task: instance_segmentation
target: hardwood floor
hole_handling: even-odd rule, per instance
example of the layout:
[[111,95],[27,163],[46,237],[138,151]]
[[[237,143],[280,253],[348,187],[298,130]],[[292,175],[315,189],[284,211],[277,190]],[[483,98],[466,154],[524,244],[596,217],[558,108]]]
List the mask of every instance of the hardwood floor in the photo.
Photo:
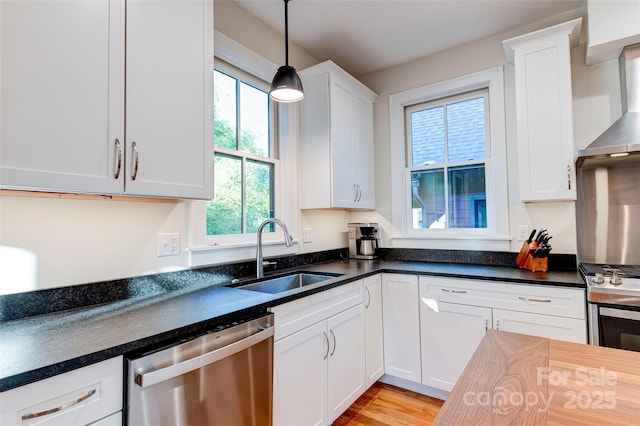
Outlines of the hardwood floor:
[[332,426],[355,426],[368,425],[379,426],[390,425],[394,426],[405,425],[430,425],[438,413],[444,401],[386,384],[377,382],[362,395],[347,411],[334,422]]

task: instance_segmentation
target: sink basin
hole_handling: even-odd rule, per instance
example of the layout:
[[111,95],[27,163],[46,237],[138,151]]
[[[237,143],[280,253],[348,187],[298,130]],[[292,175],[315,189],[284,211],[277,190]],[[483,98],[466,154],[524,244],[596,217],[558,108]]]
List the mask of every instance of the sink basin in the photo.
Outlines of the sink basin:
[[289,275],[278,277],[239,287],[242,289],[266,293],[274,294],[303,287],[309,285],[334,278],[340,275],[336,274],[331,275],[312,273],[295,273]]

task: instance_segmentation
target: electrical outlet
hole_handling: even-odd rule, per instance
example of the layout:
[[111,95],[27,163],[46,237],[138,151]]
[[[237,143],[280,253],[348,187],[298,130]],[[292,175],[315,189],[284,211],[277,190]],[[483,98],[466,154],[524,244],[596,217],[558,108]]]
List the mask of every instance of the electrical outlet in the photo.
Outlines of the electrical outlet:
[[527,240],[529,236],[530,230],[528,225],[518,225],[517,228],[517,241],[523,241]]
[[157,236],[157,257],[168,256],[174,256],[180,254],[180,233],[158,233]]
[[312,242],[312,228],[304,228],[303,231],[303,243],[308,243]]

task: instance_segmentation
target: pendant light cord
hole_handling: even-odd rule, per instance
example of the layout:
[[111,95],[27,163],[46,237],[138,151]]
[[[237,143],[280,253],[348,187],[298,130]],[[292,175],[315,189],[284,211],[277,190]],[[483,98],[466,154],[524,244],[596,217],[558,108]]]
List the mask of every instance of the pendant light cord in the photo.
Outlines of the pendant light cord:
[[289,53],[288,50],[288,4],[289,0],[284,0],[285,6],[285,65],[287,66],[289,65],[288,58]]

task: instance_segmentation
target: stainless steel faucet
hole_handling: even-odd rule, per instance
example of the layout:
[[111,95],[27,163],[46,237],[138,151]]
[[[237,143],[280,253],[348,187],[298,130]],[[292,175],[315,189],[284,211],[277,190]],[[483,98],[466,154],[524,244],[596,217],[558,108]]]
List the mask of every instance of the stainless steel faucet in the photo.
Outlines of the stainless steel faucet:
[[280,220],[275,218],[270,218],[263,221],[260,225],[257,231],[257,239],[256,260],[257,278],[261,278],[264,277],[264,266],[273,265],[277,262],[268,262],[263,260],[262,237],[262,231],[266,225],[271,223],[278,224],[282,228],[284,235],[285,243],[287,247],[291,247],[293,243],[293,239],[289,233],[287,228],[285,224]]

